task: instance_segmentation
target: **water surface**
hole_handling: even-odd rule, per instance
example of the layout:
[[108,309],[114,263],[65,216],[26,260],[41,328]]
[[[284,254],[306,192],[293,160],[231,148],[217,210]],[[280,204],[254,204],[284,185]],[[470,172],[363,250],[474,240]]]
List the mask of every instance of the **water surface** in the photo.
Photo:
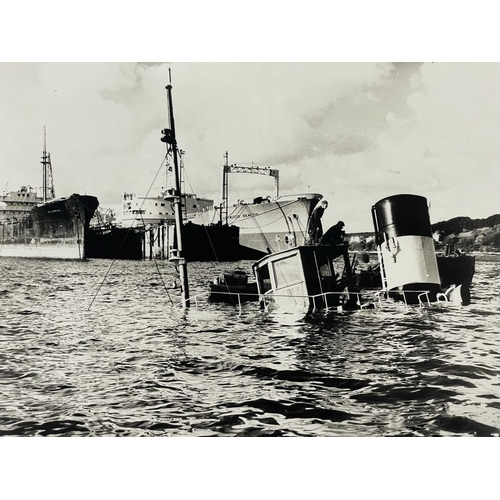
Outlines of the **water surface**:
[[187,311],[172,305],[180,300],[179,289],[171,289],[176,270],[167,262],[116,261],[96,260],[81,262],[1,258],[0,263],[0,435],[23,436],[466,436],[497,436],[500,432],[500,383],[499,258],[477,260],[470,305],[421,308],[388,303],[381,309],[341,313],[334,311],[313,313],[304,318],[261,311],[255,302],[241,308],[208,302],[207,284],[222,270],[237,267],[250,270],[250,261],[235,264],[193,263],[188,265],[193,307]]

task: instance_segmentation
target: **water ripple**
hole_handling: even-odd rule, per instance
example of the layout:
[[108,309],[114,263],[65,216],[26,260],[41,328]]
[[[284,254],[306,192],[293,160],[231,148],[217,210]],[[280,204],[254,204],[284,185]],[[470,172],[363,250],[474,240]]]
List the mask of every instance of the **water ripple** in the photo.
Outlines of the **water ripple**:
[[[390,302],[382,309],[351,312],[319,311],[304,315],[266,313],[252,302],[239,307],[208,302],[207,282],[234,264],[190,264],[191,293],[199,306],[186,310],[172,308],[170,299],[179,302],[178,290],[165,291],[163,284],[173,282],[176,271],[166,262],[159,263],[161,280],[155,262],[116,262],[96,297],[97,288],[109,267],[109,261],[69,262],[0,259],[3,280],[0,292],[0,436],[498,436],[500,427],[500,354],[499,285],[497,262],[478,259],[470,307],[417,308]],[[249,271],[251,262],[239,262],[235,265]]]

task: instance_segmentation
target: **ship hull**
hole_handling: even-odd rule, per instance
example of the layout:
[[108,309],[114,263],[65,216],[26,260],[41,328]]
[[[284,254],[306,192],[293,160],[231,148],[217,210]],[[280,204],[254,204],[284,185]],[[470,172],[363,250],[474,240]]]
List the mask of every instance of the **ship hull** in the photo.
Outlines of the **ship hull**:
[[[227,225],[239,227],[239,237],[241,258],[258,258],[267,254],[304,244],[307,234],[307,225],[312,211],[322,196],[315,193],[308,194],[283,196],[269,202],[264,200],[262,203],[238,204],[228,208]],[[203,212],[191,219],[193,223],[206,225],[220,223],[220,210],[216,209]],[[222,223],[226,223],[225,217]]]
[[67,259],[86,259],[86,247],[90,221],[98,205],[97,197],[74,194],[69,197],[52,200],[34,207],[28,215],[21,220],[0,224],[0,257],[46,258]]
[[91,227],[87,236],[86,251],[87,258],[117,259],[134,260],[141,260],[143,257],[144,235],[144,231],[137,231],[131,228],[125,228],[113,226],[104,226],[102,227]]
[[189,222],[182,227],[183,250],[182,255],[188,262],[197,261],[234,261],[241,260],[239,244],[239,228],[234,226],[216,225],[202,226]]

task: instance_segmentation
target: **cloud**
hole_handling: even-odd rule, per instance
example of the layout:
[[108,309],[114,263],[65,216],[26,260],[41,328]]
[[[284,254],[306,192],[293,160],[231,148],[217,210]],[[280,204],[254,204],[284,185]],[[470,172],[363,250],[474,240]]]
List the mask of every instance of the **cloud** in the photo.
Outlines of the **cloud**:
[[[379,117],[376,113],[376,106],[372,106],[372,117],[368,116],[361,126],[356,122],[364,109],[368,109],[372,96],[364,97],[364,91],[388,84],[384,79],[392,69],[392,65],[362,64],[268,64],[197,64],[173,66],[174,86],[179,139],[187,151],[186,163],[214,196],[220,191],[220,168],[224,151],[229,150],[230,163],[255,163],[272,165],[280,169],[283,191],[304,192],[313,174],[320,180],[324,172],[328,172],[332,163],[325,164],[321,159],[332,154],[346,155],[371,148],[372,128],[379,129]],[[267,179],[234,176],[231,180],[231,192],[246,195],[254,187],[256,194],[272,184]],[[345,114],[346,96],[355,96],[357,108],[349,115]]]
[[[499,127],[500,90],[497,86],[500,68],[499,64],[341,63],[61,63],[36,64],[0,63],[0,103],[3,113],[0,119],[2,166],[0,183],[14,189],[22,184],[41,185],[40,157],[43,145],[43,125],[47,125],[48,148],[52,156],[57,195],[83,191],[97,195],[103,205],[119,204],[122,191],[146,194],[165,154],[165,145],[160,142],[160,129],[167,127],[166,87],[171,67],[175,119],[179,146],[185,150],[186,187],[198,194],[220,200],[223,154],[228,150],[230,163],[270,165],[279,169],[281,193],[318,192],[329,198],[330,206],[325,216],[326,225],[344,219],[348,231],[371,230],[371,205],[388,195],[406,192],[425,195],[431,203],[433,221],[460,215],[483,217],[500,212],[496,193],[500,180],[496,132]],[[273,194],[274,184],[271,178],[236,174],[230,178],[230,197],[235,198]],[[155,190],[166,183],[163,169],[158,177]]]
[[500,211],[497,201],[491,195],[492,185],[498,187],[497,160],[500,149],[496,136],[500,118],[500,91],[493,82],[499,78],[500,68],[499,64],[464,64],[460,63],[444,64],[427,64],[423,65],[413,79],[414,90],[408,97],[407,103],[410,113],[407,117],[390,121],[391,129],[377,136],[377,144],[384,169],[399,169],[409,191],[418,191],[432,200],[434,220],[449,218],[459,215],[469,215],[473,217],[484,217]]

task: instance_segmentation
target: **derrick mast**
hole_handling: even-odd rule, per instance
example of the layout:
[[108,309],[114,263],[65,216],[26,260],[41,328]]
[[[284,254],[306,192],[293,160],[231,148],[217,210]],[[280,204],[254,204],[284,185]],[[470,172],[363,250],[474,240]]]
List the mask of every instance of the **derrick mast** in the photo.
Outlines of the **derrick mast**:
[[42,195],[44,204],[47,201],[55,198],[55,192],[53,179],[53,175],[51,163],[50,153],[47,152],[46,139],[46,128],[44,125],[44,147],[42,155],[42,159],[41,163],[43,167],[43,191]]

